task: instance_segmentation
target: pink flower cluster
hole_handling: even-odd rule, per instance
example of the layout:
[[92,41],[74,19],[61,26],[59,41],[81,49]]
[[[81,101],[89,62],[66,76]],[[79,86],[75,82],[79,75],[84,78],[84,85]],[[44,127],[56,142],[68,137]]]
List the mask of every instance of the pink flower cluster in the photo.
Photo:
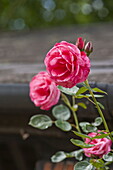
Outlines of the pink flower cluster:
[[[55,45],[47,54],[44,62],[46,66],[47,72],[41,72],[34,77],[31,81],[30,86],[30,95],[31,99],[34,103],[37,106],[41,106],[41,109],[47,110],[57,103],[59,99],[60,95],[60,91],[57,89],[57,85],[60,85],[66,87],[66,88],[70,88],[74,86],[78,83],[82,82],[86,80],[90,71],[90,61],[86,54],[83,50],[84,46],[84,42],[82,38],[78,38],[79,42],[78,41],[77,45],[72,44],[65,41],[55,44]],[[81,49],[78,47],[82,47],[82,52]]]
[[[98,156],[100,158],[104,155],[111,151],[111,149],[112,141],[110,139],[106,138],[102,138],[98,139],[100,138],[94,139],[91,141],[90,139],[86,138],[85,143],[90,144],[96,145],[90,148],[84,148],[84,152],[87,157]],[[96,135],[100,135],[98,132],[98,134],[95,132],[91,132],[93,133],[89,133],[88,136],[93,137],[98,136]]]

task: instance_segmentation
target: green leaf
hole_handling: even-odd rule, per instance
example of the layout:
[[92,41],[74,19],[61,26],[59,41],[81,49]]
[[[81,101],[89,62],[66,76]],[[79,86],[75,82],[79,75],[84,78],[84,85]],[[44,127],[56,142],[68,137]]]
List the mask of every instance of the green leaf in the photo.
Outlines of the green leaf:
[[70,123],[66,121],[62,120],[56,120],[55,123],[55,125],[59,128],[64,131],[70,131],[72,128]]
[[91,137],[85,134],[75,131],[73,131],[75,135],[76,135],[82,138],[87,138],[92,139],[90,140],[97,139],[104,138],[110,135],[110,133],[104,134],[106,133],[98,135],[98,134],[97,132],[97,136],[93,137]]
[[57,86],[60,91],[66,94],[71,95],[76,95],[76,94],[79,89],[77,86],[75,86],[71,88],[66,88],[61,86]]
[[70,103],[66,95],[62,93],[61,94],[61,98],[67,106],[71,107]]
[[85,134],[79,133],[81,132],[73,131],[75,135],[76,135],[82,138],[87,138],[91,139],[91,137]]
[[[74,97],[79,99],[83,98],[88,98],[93,96],[89,94],[85,94],[87,95],[79,95]],[[94,94],[95,99],[96,98],[100,98],[105,96],[101,95]]]
[[81,122],[78,124],[82,127],[87,126],[85,125],[90,125],[90,123],[88,122]]
[[79,89],[76,94],[77,95],[79,95],[87,91],[88,89],[86,87],[83,87],[79,88]]
[[97,127],[94,126],[90,124],[91,125],[86,125],[86,130],[89,132],[97,132],[98,128],[97,130]]
[[99,168],[106,166],[104,165],[104,161],[101,159],[97,159],[93,160],[94,159],[90,160],[90,162],[94,167]]
[[80,122],[79,125],[83,131],[83,132],[87,133],[90,132],[86,129],[86,125],[92,125],[88,122]]
[[87,144],[80,140],[75,139],[71,139],[71,141],[73,144],[82,148],[89,148],[94,146],[96,145],[88,144]]
[[109,170],[110,168],[107,166],[105,166],[105,170]]
[[113,162],[113,153],[109,152],[109,153],[103,156],[103,159],[108,162]]
[[69,119],[71,115],[70,111],[68,107],[62,104],[55,106],[52,110],[52,112],[53,116],[57,119],[64,120],[68,120]]
[[52,121],[50,117],[46,115],[40,114],[39,115],[35,115],[31,117],[29,124],[30,125],[36,128],[43,129],[41,130],[46,129],[51,126],[52,126]]
[[106,133],[99,135],[98,135],[94,137],[92,137],[92,141],[94,139],[104,138],[110,135],[110,133],[104,134]]
[[82,103],[77,103],[77,105],[83,107],[81,108],[87,109],[87,108],[86,104],[81,102]]
[[74,167],[74,170],[92,170],[93,169],[93,165],[86,161],[83,161],[76,163]]
[[102,108],[104,111],[105,107],[99,102],[97,102],[101,109]]
[[80,149],[69,153],[63,152],[65,151],[60,151],[56,153],[56,154],[51,157],[52,162],[59,162],[65,159],[66,158],[70,158],[74,157],[78,160],[81,161],[83,158],[83,149]]
[[94,88],[92,89],[94,92],[98,92],[102,93],[107,94],[106,92],[98,88]]
[[62,151],[57,152],[55,155],[54,154],[51,158],[51,161],[54,163],[60,162],[64,160],[66,157],[66,153]]
[[88,122],[80,122],[79,124],[82,129],[85,133],[93,132],[97,132],[98,129],[96,129],[98,128],[94,126]]
[[[95,99],[96,98],[100,98],[105,96],[101,95],[94,94]],[[88,97],[92,97],[92,95],[88,94],[85,95]]]
[[[80,95],[74,97],[79,99],[84,98],[89,98],[89,96],[83,95],[80,94]],[[91,97],[91,96],[90,95],[90,97]]]
[[77,159],[77,160],[81,161],[83,158],[83,149],[79,149],[79,150],[71,152],[70,155],[71,155]]
[[100,117],[98,117],[96,118],[94,123],[91,124],[94,126],[100,126],[102,122],[102,118]]

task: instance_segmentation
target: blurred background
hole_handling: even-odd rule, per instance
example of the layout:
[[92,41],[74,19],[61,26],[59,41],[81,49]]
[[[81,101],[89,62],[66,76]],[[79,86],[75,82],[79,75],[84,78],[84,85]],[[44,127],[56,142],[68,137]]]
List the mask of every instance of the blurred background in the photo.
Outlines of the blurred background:
[[0,3],[0,30],[8,31],[17,30],[28,30],[40,28],[44,28],[58,26],[64,25],[81,24],[87,23],[98,22],[113,21],[113,1],[107,0],[14,0],[1,0]]

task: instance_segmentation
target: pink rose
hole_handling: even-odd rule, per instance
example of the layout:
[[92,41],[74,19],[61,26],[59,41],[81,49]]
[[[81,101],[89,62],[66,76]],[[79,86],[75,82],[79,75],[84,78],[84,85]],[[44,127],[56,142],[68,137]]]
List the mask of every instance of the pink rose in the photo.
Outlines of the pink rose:
[[[111,149],[112,141],[109,139],[108,138],[94,139],[91,141],[90,139],[86,138],[85,141],[85,143],[90,144],[96,145],[90,148],[84,148],[85,155],[88,157],[90,157],[94,155],[100,157],[100,158],[104,155],[111,151]],[[88,136],[95,137],[97,135],[101,135],[96,133],[97,132],[91,132],[93,133],[89,133]]]
[[65,41],[62,41],[62,42],[55,44],[55,46],[48,52],[44,61],[48,72],[53,80],[55,81],[57,85],[60,85],[65,87],[70,88],[74,86],[78,83],[85,81],[87,79],[90,69],[90,61],[85,52],[80,52],[80,51],[76,45],[69,43]]
[[32,79],[30,83],[30,97],[32,101],[33,101],[36,106],[40,106],[41,108],[41,109],[45,110],[49,110],[53,105],[57,104],[58,101],[60,96],[60,92],[55,83],[56,82],[53,82],[47,72],[42,72],[38,73],[36,76],[35,75]]

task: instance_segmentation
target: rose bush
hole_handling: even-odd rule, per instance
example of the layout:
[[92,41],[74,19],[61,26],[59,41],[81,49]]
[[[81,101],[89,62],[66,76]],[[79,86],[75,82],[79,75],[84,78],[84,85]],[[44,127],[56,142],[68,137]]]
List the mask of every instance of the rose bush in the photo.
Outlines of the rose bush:
[[[30,83],[30,95],[31,99],[35,104],[36,106],[40,106],[44,111],[49,109],[58,102],[60,95],[61,90],[61,99],[65,105],[61,104],[54,107],[51,111],[52,117],[42,114],[38,114],[31,117],[29,124],[33,127],[40,129],[47,129],[53,125],[65,132],[71,131],[77,136],[82,138],[80,140],[73,138],[70,141],[76,146],[82,148],[68,153],[63,151],[59,151],[51,157],[52,162],[57,163],[67,158],[74,158],[80,162],[76,163],[73,170],[87,169],[88,170],[101,170],[103,169],[108,170],[110,165],[113,161],[113,151],[111,147],[113,140],[113,132],[110,132],[109,127],[103,113],[104,106],[95,98],[99,97],[103,97],[103,94],[107,94],[106,92],[98,88],[91,88],[87,78],[90,71],[90,61],[88,57],[93,50],[92,42],[88,42],[84,41],[80,36],[77,40],[76,45],[69,43],[65,41],[58,43],[48,52],[44,61],[48,72],[41,72],[34,77]],[[77,112],[80,106],[85,109],[87,108],[86,101],[78,102],[84,98],[92,103],[97,110],[99,115],[93,122],[78,122],[78,116]],[[99,130],[98,126],[100,126],[103,122],[104,130]],[[75,85],[82,82],[80,87]],[[68,98],[67,94],[73,98]],[[74,122],[71,121],[74,119]],[[84,153],[86,157],[84,157]]]
[[36,76],[35,75],[32,79],[30,83],[30,97],[32,101],[33,101],[36,106],[40,106],[41,108],[41,109],[45,110],[49,110],[53,105],[57,104],[58,101],[60,96],[60,92],[55,83],[56,82],[53,82],[47,72],[42,72],[38,73]]
[[[99,138],[91,140],[87,138],[85,139],[85,143],[90,144],[96,145],[95,146],[88,148],[84,148],[84,152],[87,157],[97,156],[101,158],[101,157],[111,151],[111,149],[112,141],[110,139],[106,138],[102,138],[98,139]],[[98,133],[98,134],[95,132],[91,132],[93,133],[89,133],[88,136],[93,137],[100,135],[102,135]]]
[[82,82],[86,80],[90,71],[90,61],[85,52],[81,52],[77,46],[73,44],[69,43],[65,41],[63,41],[59,43],[54,44],[56,45],[47,53],[44,63],[45,61],[46,68],[51,77],[57,84],[65,87],[70,88],[74,86],[78,83]]

